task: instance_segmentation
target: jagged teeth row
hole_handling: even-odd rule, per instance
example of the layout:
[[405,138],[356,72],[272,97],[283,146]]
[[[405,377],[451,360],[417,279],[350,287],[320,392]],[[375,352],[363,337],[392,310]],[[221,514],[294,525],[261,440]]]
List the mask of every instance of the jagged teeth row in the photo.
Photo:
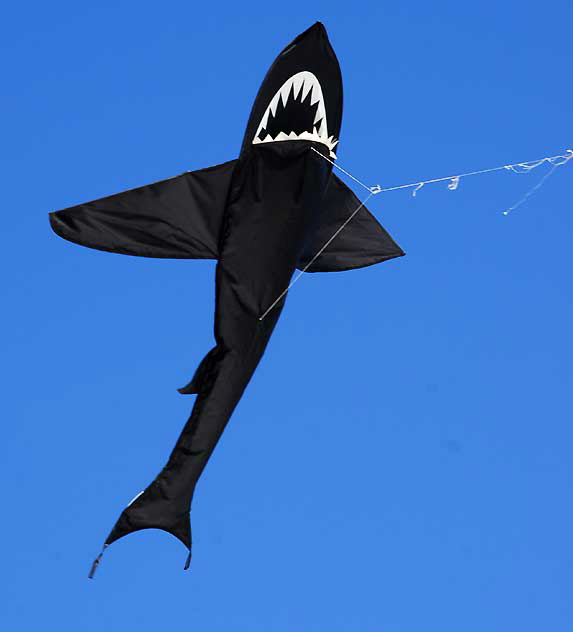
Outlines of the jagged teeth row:
[[332,151],[338,142],[333,136],[327,137],[319,134],[316,129],[312,132],[305,131],[299,134],[293,131],[288,134],[284,132],[281,132],[274,138],[269,135],[266,136],[264,140],[260,140],[257,136],[253,142],[255,144],[270,142],[290,140],[309,140],[322,143],[329,148],[331,157],[336,158],[336,154]]
[[[253,143],[298,139],[314,140],[323,143],[332,151],[337,142],[333,137],[328,137],[328,130],[325,106],[321,87],[315,75],[308,71],[302,71],[288,79],[275,95],[266,110],[257,130]],[[287,134],[283,132],[279,133],[274,139],[268,136],[262,142],[259,138],[261,131],[267,127],[270,114],[274,117],[281,98],[285,108],[292,88],[295,100],[304,101],[310,95],[310,105],[317,105],[315,117],[313,123],[319,125],[310,132],[304,132],[298,135],[294,132]]]
[[315,117],[313,124],[321,120],[324,122],[320,125],[325,125],[326,116],[325,107],[321,88],[316,78],[312,73],[304,71],[296,74],[288,80],[275,95],[266,111],[261,123],[260,128],[266,128],[270,112],[275,117],[279,99],[281,99],[285,108],[292,88],[295,100],[304,101],[308,96],[309,92],[312,92],[310,99],[310,105],[318,104]]
[[293,131],[289,133],[281,132],[273,138],[269,135],[266,136],[264,140],[258,138],[253,141],[254,143],[269,142],[285,140],[298,140],[302,139],[311,140],[323,143],[329,147],[329,149],[333,149],[338,142],[333,136],[327,137],[319,134],[316,129],[312,132],[304,131],[299,134]]

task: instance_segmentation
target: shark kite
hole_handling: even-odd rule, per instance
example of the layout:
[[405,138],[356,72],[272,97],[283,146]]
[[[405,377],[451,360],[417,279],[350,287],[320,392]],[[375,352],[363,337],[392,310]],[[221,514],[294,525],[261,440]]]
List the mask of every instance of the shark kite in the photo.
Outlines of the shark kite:
[[[165,466],[149,486],[125,508],[104,543],[104,548],[125,535],[147,528],[161,529],[177,537],[190,552],[184,568],[188,568],[191,555],[190,507],[197,481],[258,364],[284,305],[285,295],[268,311],[298,268],[311,272],[343,271],[371,265],[405,254],[364,206],[319,256],[315,256],[360,203],[352,191],[331,172],[340,131],[342,114],[342,83],[339,65],[323,25],[319,21],[294,39],[277,57],[263,81],[251,111],[239,157],[229,162],[181,175],[49,214],[51,226],[59,236],[81,245],[115,253],[157,258],[216,259],[215,345],[204,357],[190,382],[178,391],[197,396],[190,416]],[[101,558],[101,553],[92,566],[91,578]]]

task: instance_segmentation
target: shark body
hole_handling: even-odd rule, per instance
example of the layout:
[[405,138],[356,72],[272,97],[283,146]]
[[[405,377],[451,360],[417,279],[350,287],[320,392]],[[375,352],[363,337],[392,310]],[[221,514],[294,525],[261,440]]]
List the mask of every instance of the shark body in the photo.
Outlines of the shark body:
[[[159,528],[174,535],[191,551],[190,507],[196,483],[260,360],[283,307],[286,296],[261,320],[261,316],[286,287],[295,269],[304,267],[360,203],[357,197],[331,172],[332,164],[321,156],[334,160],[342,116],[342,83],[339,65],[322,23],[316,23],[280,52],[264,80],[254,103],[238,159],[49,214],[52,227],[59,236],[88,247],[119,253],[151,257],[216,259],[215,347],[204,357],[190,383],[179,391],[197,396],[190,416],[168,460],[154,481],[125,508],[106,540],[105,546],[130,533],[147,528]],[[307,272],[346,270],[370,265],[405,254],[364,207],[351,223],[312,264]]]

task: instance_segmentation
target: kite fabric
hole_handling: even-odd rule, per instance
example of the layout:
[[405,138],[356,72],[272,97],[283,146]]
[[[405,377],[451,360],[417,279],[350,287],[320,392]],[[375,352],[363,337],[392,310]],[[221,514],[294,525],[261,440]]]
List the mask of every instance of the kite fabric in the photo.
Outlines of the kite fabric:
[[[49,214],[52,228],[59,236],[81,245],[105,251],[147,257],[203,259],[216,259],[215,346],[203,359],[189,383],[179,392],[197,395],[192,412],[168,460],[154,481],[124,509],[106,540],[104,547],[132,532],[149,528],[163,529],[180,540],[191,553],[190,507],[196,483],[260,360],[283,307],[284,296],[262,321],[260,317],[288,285],[294,270],[304,268],[360,203],[352,191],[331,172],[333,166],[316,152],[333,159],[342,116],[342,83],[339,65],[322,23],[317,22],[288,45],[278,56],[263,81],[250,115],[239,159],[193,172]],[[405,254],[366,208],[361,208],[353,220],[309,267],[308,272],[348,270],[378,263]]]

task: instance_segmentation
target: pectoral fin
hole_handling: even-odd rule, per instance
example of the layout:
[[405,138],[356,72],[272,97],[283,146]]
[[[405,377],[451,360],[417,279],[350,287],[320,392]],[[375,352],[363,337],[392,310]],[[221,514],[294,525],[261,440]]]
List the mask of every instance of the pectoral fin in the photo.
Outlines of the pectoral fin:
[[187,172],[175,177],[51,213],[50,222],[53,229],[58,235],[70,241],[95,249],[138,256],[166,258],[214,259],[218,257],[219,232],[225,208],[229,186],[236,161],[231,161],[220,165],[192,172]]
[[[341,271],[368,266],[400,256],[405,254],[375,218],[366,208],[362,207],[353,218],[310,266],[306,272],[318,272]],[[356,196],[338,177],[332,175],[323,200],[320,220],[305,247],[298,268],[304,268],[360,205],[360,201]]]

